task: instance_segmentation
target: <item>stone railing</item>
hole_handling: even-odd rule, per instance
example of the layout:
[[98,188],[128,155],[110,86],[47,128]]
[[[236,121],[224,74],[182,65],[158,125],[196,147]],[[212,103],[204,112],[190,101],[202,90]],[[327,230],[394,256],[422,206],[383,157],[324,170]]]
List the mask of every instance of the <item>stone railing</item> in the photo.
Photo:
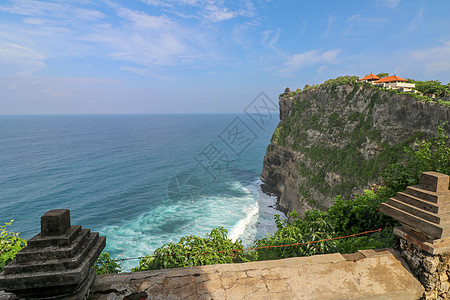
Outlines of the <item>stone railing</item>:
[[45,213],[41,218],[41,232],[29,240],[27,246],[19,252],[14,260],[8,264],[0,275],[0,290],[12,293],[21,298],[55,299],[85,299],[89,289],[95,278],[95,272],[92,267],[106,244],[106,238],[78,225],[72,226],[70,220],[70,212],[66,209],[56,209]]
[[380,211],[394,218],[400,222],[401,226],[394,229],[394,233],[399,237],[399,249],[402,256],[406,261],[414,274],[426,289],[426,299],[448,299],[450,295],[450,285],[449,281],[450,269],[450,203],[449,176],[434,172],[423,172],[420,186],[408,186],[405,192],[399,192],[396,197],[390,199],[387,203],[382,203]]

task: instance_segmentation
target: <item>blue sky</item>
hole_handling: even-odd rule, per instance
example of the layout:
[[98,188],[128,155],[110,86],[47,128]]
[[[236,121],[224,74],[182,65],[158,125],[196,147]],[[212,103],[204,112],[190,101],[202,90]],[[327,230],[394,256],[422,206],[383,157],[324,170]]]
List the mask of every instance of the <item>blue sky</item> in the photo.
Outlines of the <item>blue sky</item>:
[[73,0],[69,1],[1,0],[0,5],[0,114],[68,114],[91,113],[216,113],[241,112],[262,90],[275,101],[287,85],[292,89],[318,83],[342,75],[357,75],[361,77],[369,73],[389,72],[404,78],[413,78],[418,80],[437,79],[444,83],[450,82],[450,1],[381,0],[365,1],[308,1],[256,0],[225,1],[217,0]]

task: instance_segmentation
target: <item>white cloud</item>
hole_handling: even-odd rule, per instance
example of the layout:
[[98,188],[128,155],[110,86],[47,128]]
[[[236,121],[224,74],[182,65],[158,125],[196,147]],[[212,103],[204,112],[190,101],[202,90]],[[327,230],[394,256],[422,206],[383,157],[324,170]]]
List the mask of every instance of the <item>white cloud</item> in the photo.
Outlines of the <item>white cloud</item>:
[[347,18],[346,22],[348,25],[344,32],[346,36],[347,35],[357,35],[362,36],[366,35],[371,34],[377,31],[383,30],[383,25],[389,21],[385,18],[376,18],[364,17],[359,14],[354,14]]
[[[222,0],[140,0],[145,4],[153,6],[166,7],[168,12],[181,16],[189,18],[200,18],[209,22],[216,23],[232,19],[238,16],[251,17],[255,17],[255,8],[253,2],[250,0],[243,0],[238,2],[238,7],[231,8],[226,1]],[[182,6],[193,8],[196,10],[187,14],[180,11]]]
[[303,53],[297,54],[292,55],[287,58],[284,64],[284,68],[278,71],[279,74],[289,74],[297,71],[303,69],[313,66],[318,65],[324,65],[328,64],[337,63],[337,59],[336,58],[338,54],[341,50],[339,48],[334,50],[326,51],[322,53],[316,50],[311,51]]
[[3,41],[0,40],[0,65],[0,69],[7,70],[12,70],[12,74],[29,74],[46,66],[44,62],[45,56],[41,53],[28,47],[14,43]]
[[328,16],[328,25],[326,30],[323,35],[326,36],[328,36],[330,33],[332,29],[334,22],[336,18],[333,16]]
[[377,4],[380,6],[384,6],[392,8],[395,8],[400,4],[401,0],[377,0]]
[[231,19],[235,16],[235,13],[230,11],[225,7],[220,7],[216,5],[212,4],[209,4],[205,6],[205,10],[203,14],[204,17],[209,20],[213,22],[219,22]]
[[410,31],[415,30],[422,21],[423,19],[423,9],[420,9],[414,18],[411,22],[409,28]]
[[[162,68],[176,65],[187,66],[194,68],[206,64],[210,64],[219,57],[219,53],[225,53],[223,49],[224,39],[217,35],[217,29],[213,24],[242,16],[251,16],[253,8],[252,1],[246,0],[241,1],[236,5],[220,0],[140,0],[145,4],[159,7],[145,7],[141,10],[129,9],[124,2],[105,0],[100,2],[85,0],[64,1],[56,0],[41,1],[31,0],[0,1],[0,13],[16,14],[16,19],[1,20],[0,42],[8,42],[8,51],[11,52],[11,45],[23,47],[14,55],[2,56],[1,61],[4,73],[21,71],[30,74],[46,66],[43,61],[56,58],[67,61],[75,57],[82,59],[114,59],[124,65],[130,65],[119,70],[145,75],[156,71],[152,68]],[[278,32],[268,40],[269,46],[273,46],[277,41],[279,36]],[[187,21],[178,16],[184,12],[196,19]],[[2,44],[2,50],[6,54],[6,44]],[[28,60],[19,56],[27,54]],[[241,22],[235,26],[242,26]]]
[[46,2],[31,0],[16,0],[8,4],[0,5],[0,11],[21,15],[36,17],[47,17],[68,20],[79,20],[92,21],[104,18],[106,16],[101,11],[77,7],[68,3],[60,2],[52,2],[50,1]]
[[149,15],[143,12],[135,11],[122,7],[118,8],[118,15],[128,21],[134,29],[142,30],[155,29],[166,29],[174,24],[168,17],[163,15],[161,16],[155,16]]
[[422,67],[427,74],[434,75],[444,72],[450,72],[450,41],[448,41],[443,44],[444,45],[432,47],[427,49],[421,50],[412,51],[409,55],[410,63],[418,67]]
[[24,18],[23,21],[23,23],[33,25],[43,25],[47,23],[47,21],[43,19],[37,18]]
[[173,7],[173,5],[164,1],[156,0],[141,0],[141,2],[145,3],[145,4],[153,6],[168,7]]
[[119,68],[119,70],[124,71],[125,71],[143,76],[147,77],[151,77],[166,81],[170,81],[175,79],[174,78],[169,76],[166,76],[159,74],[154,70],[150,68],[138,67],[127,66],[123,66]]
[[271,31],[273,30],[268,30],[263,32],[263,39],[262,44],[265,45],[266,45],[271,48],[274,48],[275,45],[278,41],[280,37],[281,33],[280,29],[277,29],[276,32]]

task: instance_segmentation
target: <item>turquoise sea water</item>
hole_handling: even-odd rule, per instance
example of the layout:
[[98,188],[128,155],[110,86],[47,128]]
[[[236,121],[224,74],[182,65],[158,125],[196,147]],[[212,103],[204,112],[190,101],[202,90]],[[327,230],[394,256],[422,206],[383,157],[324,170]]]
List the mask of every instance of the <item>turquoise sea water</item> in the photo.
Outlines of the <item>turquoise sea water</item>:
[[[265,116],[263,125],[243,114],[194,115],[90,115],[68,116],[0,116],[0,223],[14,220],[12,229],[27,239],[38,233],[40,228],[40,216],[50,209],[67,208],[71,210],[72,224],[78,224],[107,236],[107,251],[116,258],[136,257],[148,254],[165,243],[177,241],[180,237],[193,234],[203,236],[213,228],[223,226],[229,230],[229,236],[234,239],[239,238],[247,243],[274,231],[273,214],[281,214],[273,208],[276,198],[261,194],[259,177],[266,148],[279,119],[274,115]],[[137,264],[136,260],[123,263],[126,270]]]

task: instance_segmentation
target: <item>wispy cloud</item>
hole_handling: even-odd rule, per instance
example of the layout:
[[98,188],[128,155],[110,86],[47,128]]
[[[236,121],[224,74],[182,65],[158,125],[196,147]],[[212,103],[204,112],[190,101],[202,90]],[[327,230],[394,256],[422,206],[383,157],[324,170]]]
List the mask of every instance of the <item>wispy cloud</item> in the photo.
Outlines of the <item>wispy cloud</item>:
[[328,23],[326,31],[323,34],[323,36],[327,36],[329,35],[331,31],[336,18],[333,16],[328,16]]
[[384,6],[392,8],[395,8],[400,4],[401,0],[377,0],[376,3],[380,6]]
[[[238,16],[253,17],[256,15],[254,14],[255,8],[253,2],[250,0],[245,0],[239,1],[237,7],[235,1],[230,6],[225,0],[140,0],[145,4],[153,6],[165,7],[168,13],[172,13],[189,18],[196,18],[214,23],[230,20]],[[183,7],[188,7],[195,10],[185,13],[179,10]]]
[[413,20],[411,22],[409,28],[410,31],[412,31],[414,30],[419,26],[423,19],[423,9],[420,9],[417,13]]
[[[28,1],[19,0],[0,5],[0,11],[5,11],[11,14],[16,14],[25,16],[21,23],[3,22],[0,34],[1,48],[1,60],[2,66],[30,74],[45,66],[44,59],[58,57],[68,59],[73,57],[98,58],[104,59],[108,57],[126,64],[133,63],[134,67],[125,67],[117,69],[144,75],[153,73],[148,71],[139,72],[140,68],[149,69],[156,67],[172,66],[176,64],[187,65],[202,61],[209,62],[212,38],[208,38],[209,31],[194,25],[178,24],[177,20],[162,13],[152,15],[146,12],[133,10],[111,1],[105,0],[104,2],[111,13],[108,17],[91,9],[79,9],[77,2],[48,2],[44,3],[32,0]],[[74,18],[82,16],[85,22],[79,22],[74,26]],[[120,20],[113,24],[106,22],[111,16]],[[226,18],[218,13],[214,18]],[[35,30],[38,25],[40,30]]]
[[72,5],[68,2],[50,1],[45,2],[33,0],[16,0],[13,2],[0,5],[0,11],[2,11],[20,15],[36,17],[46,17],[69,20],[79,20],[92,21],[101,19],[106,17],[105,14],[98,10],[88,9],[79,7]]
[[355,14],[350,16],[346,19],[347,27],[345,31],[345,35],[352,35],[361,36],[369,34],[377,31],[382,30],[382,25],[386,24],[389,21],[385,18],[381,18],[365,17],[359,14]]
[[268,30],[263,32],[263,39],[262,44],[267,46],[271,48],[274,48],[279,39],[281,34],[281,30],[279,29],[275,30],[277,31]]
[[[0,69],[7,70],[14,70],[13,74],[29,74],[42,68],[46,66],[44,62],[45,57],[44,54],[40,53],[35,50],[20,44],[3,41],[0,40],[0,65]],[[0,70],[0,74],[2,73]]]
[[209,4],[205,6],[205,11],[203,12],[203,16],[207,19],[213,22],[219,22],[227,20],[232,19],[236,14],[228,9],[229,8],[219,6],[214,4]]
[[337,63],[337,55],[342,50],[338,49],[334,49],[336,50],[331,50],[320,53],[318,50],[309,51],[304,53],[296,54],[289,56],[286,60],[284,64],[284,68],[279,70],[278,73],[281,75],[291,74],[299,70],[318,65],[325,65],[330,64]]
[[419,50],[412,51],[408,56],[413,65],[415,65],[417,68],[424,69],[425,72],[430,75],[436,75],[443,72],[450,72],[450,41],[446,41],[443,45],[431,47],[427,49]]
[[138,11],[134,11],[128,8],[120,7],[118,10],[118,15],[129,22],[128,24],[134,29],[139,30],[143,30],[162,29],[166,30],[174,24],[168,17],[164,15],[158,16],[149,15],[143,12]]

